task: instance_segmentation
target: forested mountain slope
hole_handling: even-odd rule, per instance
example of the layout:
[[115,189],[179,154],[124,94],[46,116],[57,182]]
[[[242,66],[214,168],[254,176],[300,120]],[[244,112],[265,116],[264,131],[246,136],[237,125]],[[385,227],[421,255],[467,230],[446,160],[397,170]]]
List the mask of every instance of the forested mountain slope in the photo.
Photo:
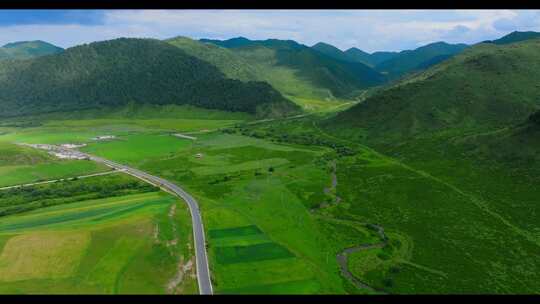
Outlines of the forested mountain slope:
[[56,54],[61,53],[64,49],[43,41],[38,40],[36,41],[25,41],[9,43],[1,47],[0,48],[0,60],[5,59],[26,59],[38,57],[46,55]]
[[244,82],[227,78],[218,68],[187,53],[165,42],[152,39],[121,39],[99,42],[73,47],[60,54],[0,65],[0,115],[5,116],[97,108],[103,106],[120,106],[131,102],[155,104],[187,104],[214,109],[245,112],[264,116],[269,113],[277,115],[298,111],[298,107],[285,98],[268,84],[263,82]]
[[284,94],[299,97],[312,97],[324,99],[347,98],[353,98],[358,95],[361,90],[382,84],[386,81],[385,77],[363,63],[338,60],[306,46],[291,40],[282,40],[272,39],[256,41],[243,38],[236,38],[224,41],[204,39],[200,41],[214,44],[228,48],[236,54],[240,56],[251,65],[259,67],[259,75],[277,89]]
[[364,102],[338,115],[327,123],[331,129],[355,130],[356,135],[372,142],[386,142],[399,141],[416,136],[424,136],[428,133],[438,132],[458,128],[465,130],[498,128],[523,121],[536,109],[540,106],[539,94],[540,90],[537,80],[540,76],[540,40],[530,40],[509,45],[480,44],[470,48],[462,53],[413,77],[407,78],[369,98]]

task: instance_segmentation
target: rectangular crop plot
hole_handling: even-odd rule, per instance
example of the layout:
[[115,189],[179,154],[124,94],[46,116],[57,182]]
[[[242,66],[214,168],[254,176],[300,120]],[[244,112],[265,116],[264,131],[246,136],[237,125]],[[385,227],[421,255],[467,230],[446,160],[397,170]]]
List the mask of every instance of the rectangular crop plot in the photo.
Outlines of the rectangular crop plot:
[[160,199],[152,201],[144,202],[131,206],[117,206],[102,208],[96,208],[83,211],[78,211],[61,214],[53,216],[41,217],[20,220],[13,223],[6,223],[0,224],[0,232],[22,229],[26,229],[63,223],[66,222],[72,222],[82,220],[86,220],[91,218],[96,221],[108,219],[146,207],[154,205],[163,205],[168,204],[172,201],[168,199]]
[[251,226],[236,227],[232,228],[220,229],[215,229],[209,230],[209,236],[213,239],[243,236],[261,234],[263,233],[258,227],[254,225],[249,225]]
[[263,244],[258,244],[246,246],[238,246],[216,247],[215,252],[217,260],[220,264],[231,264],[267,260],[289,258],[294,257],[294,254],[292,253],[286,248],[276,243],[261,243]]

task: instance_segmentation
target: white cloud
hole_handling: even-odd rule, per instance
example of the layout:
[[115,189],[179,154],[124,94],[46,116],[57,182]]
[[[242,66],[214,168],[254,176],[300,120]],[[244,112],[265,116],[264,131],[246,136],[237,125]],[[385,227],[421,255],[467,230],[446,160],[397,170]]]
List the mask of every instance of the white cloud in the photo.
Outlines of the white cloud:
[[0,27],[0,44],[20,40],[30,40],[41,39],[65,47],[83,43],[120,37],[152,37],[161,39],[181,35],[196,38],[212,38],[225,39],[240,36],[244,36],[251,39],[292,39],[308,45],[323,41],[344,49],[354,46],[367,51],[386,50],[397,50],[414,48],[426,43],[440,41],[474,43],[489,39],[494,39],[514,30],[540,30],[540,19],[538,11],[480,10],[427,11],[423,10],[349,10],[345,11],[299,10],[286,11],[234,10],[114,10],[106,12],[103,24],[97,25],[24,25]]

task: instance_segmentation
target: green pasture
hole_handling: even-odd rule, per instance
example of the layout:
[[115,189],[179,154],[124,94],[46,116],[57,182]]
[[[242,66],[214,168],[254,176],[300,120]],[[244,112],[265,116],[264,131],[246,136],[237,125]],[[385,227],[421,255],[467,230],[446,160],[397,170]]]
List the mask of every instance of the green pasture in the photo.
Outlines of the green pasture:
[[[185,204],[168,194],[157,192],[86,201],[35,210],[25,214],[3,217],[0,226],[0,293],[30,293],[34,294],[49,293],[72,294],[90,293],[127,293],[144,294],[169,293],[165,286],[175,276],[178,262],[192,256],[190,247],[191,235],[189,212]],[[187,274],[175,291],[183,293],[197,293],[195,279]],[[176,212],[171,219],[170,208],[176,204]],[[170,247],[164,244],[174,239],[176,243]],[[156,224],[160,228],[156,236]]]
[[253,262],[264,260],[278,259],[294,257],[294,255],[284,247],[274,243],[263,243],[259,244],[242,246],[223,246],[217,247],[215,253],[218,263],[226,264]]
[[174,153],[187,148],[192,144],[191,140],[180,138],[167,134],[132,134],[134,135],[123,136],[113,140],[94,143],[80,150],[109,159],[128,164],[132,164],[154,158],[164,158],[171,157]]
[[0,167],[0,187],[7,186],[30,183],[51,180],[73,177],[108,171],[111,169],[103,165],[88,161],[76,160],[72,160],[70,161],[57,161],[49,163],[44,163],[32,166],[28,165],[16,166],[4,166]]
[[77,160],[58,160],[44,151],[18,145],[7,142],[0,141],[0,187],[51,180],[90,174],[100,172],[104,172],[110,170],[108,167],[87,161]]

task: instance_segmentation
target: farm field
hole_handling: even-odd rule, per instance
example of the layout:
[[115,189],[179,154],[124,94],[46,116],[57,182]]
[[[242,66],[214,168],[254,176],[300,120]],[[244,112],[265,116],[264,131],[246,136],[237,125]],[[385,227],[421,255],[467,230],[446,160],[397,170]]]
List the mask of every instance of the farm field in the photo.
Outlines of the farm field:
[[[119,151],[128,151],[137,145],[139,135],[128,136],[123,140],[91,144],[83,150],[121,162],[125,161],[140,169],[178,183],[197,198],[201,206],[204,223],[208,237],[210,264],[215,293],[257,293],[269,288],[274,293],[345,293],[336,260],[336,254],[345,247],[342,240],[327,232],[345,228],[314,214],[314,209],[329,196],[323,191],[331,182],[325,157],[333,152],[327,148],[274,143],[268,140],[253,138],[241,135],[215,132],[197,135],[197,140],[192,141],[162,134],[145,134],[145,140],[140,142],[171,141],[166,150],[149,153],[144,152],[129,160]],[[360,233],[367,242],[375,240],[363,225],[352,223],[355,230],[347,232],[349,236]],[[335,239],[329,243],[328,238]],[[195,157],[200,153],[202,157]]]
[[[0,225],[0,293],[53,293],[64,294],[68,293],[81,294],[126,293],[130,294],[197,293],[196,280],[194,276],[191,225],[188,209],[185,203],[168,194],[155,192],[125,195],[100,199],[86,200],[33,210],[22,214],[2,217]],[[181,280],[175,280],[179,275]]]
[[49,155],[45,152],[0,141],[0,187],[50,180],[72,177],[100,172],[110,171],[108,167],[91,162],[79,160],[58,160]]
[[0,30],[14,31],[0,47],[0,295],[68,294],[117,295],[540,295],[540,47],[540,11],[505,10],[500,12],[406,10],[402,13],[374,11],[229,11],[225,10],[169,11],[94,10],[89,15],[67,9],[4,11],[9,20],[0,23]]
[[[199,201],[207,236],[209,260],[214,292],[218,294],[242,293],[309,294],[345,293],[368,294],[373,292],[355,284],[343,276],[336,256],[348,248],[376,244],[382,241],[370,225],[378,225],[384,228],[389,243],[383,247],[363,250],[348,254],[347,269],[356,279],[384,293],[439,293],[456,292],[471,293],[489,291],[504,293],[511,289],[523,293],[536,292],[532,270],[538,268],[538,262],[529,254],[537,248],[534,233],[521,233],[529,227],[535,227],[534,218],[519,215],[520,210],[509,210],[506,214],[522,221],[504,222],[492,214],[505,212],[499,201],[482,202],[470,195],[473,191],[457,179],[458,175],[445,175],[432,163],[419,161],[422,157],[403,160],[391,150],[384,155],[364,146],[325,133],[316,125],[320,115],[316,114],[309,117],[234,127],[220,131],[193,134],[196,140],[175,137],[168,131],[149,128],[122,130],[113,125],[102,127],[116,130],[117,139],[107,141],[85,141],[89,144],[81,150],[135,167],[181,185]],[[41,127],[35,139],[60,142],[70,136],[49,137],[47,127]],[[76,134],[88,134],[92,124],[81,121]],[[501,179],[492,185],[501,185],[504,176],[492,171],[492,177]],[[503,250],[503,244],[511,244],[515,250]],[[130,292],[109,287],[106,292]],[[72,203],[48,208],[68,208]],[[159,209],[159,204],[139,208]],[[418,146],[403,148],[419,151]],[[333,187],[332,171],[337,181]],[[105,282],[112,282],[110,278],[100,278]],[[77,215],[94,216],[92,212]],[[55,222],[51,227],[63,227]]]

